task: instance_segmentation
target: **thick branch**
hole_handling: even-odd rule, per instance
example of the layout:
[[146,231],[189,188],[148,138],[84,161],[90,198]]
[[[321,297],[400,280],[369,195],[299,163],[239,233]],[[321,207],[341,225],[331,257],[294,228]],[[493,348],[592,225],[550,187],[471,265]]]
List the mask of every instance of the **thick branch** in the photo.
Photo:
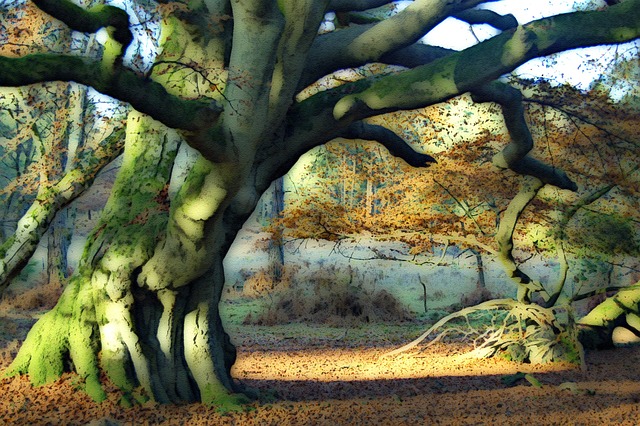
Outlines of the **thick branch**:
[[[604,12],[582,12],[541,20],[502,34],[466,50],[454,53],[431,64],[388,76],[366,78],[318,93],[294,105],[289,112],[286,136],[283,143],[260,150],[257,160],[262,170],[257,175],[269,182],[287,171],[303,153],[340,135],[351,123],[369,117],[403,109],[420,108],[444,101],[494,80],[498,77],[530,59],[577,46],[628,41],[637,36],[638,31],[632,29],[640,26],[640,12],[624,4],[640,5],[640,0],[629,0],[611,12],[611,8]],[[512,170],[537,176],[552,175],[558,172],[526,155],[521,161],[512,163]],[[337,31],[334,36],[349,38],[349,30]],[[604,29],[583,30],[583,26],[599,27],[602,22]],[[570,179],[563,183],[559,180],[558,185],[570,187]],[[534,34],[531,39],[521,37],[529,33]],[[574,35],[574,26],[579,27],[578,36]]]
[[302,52],[308,52],[310,47],[317,35],[318,28],[322,21],[328,0],[305,0],[307,1],[287,2],[283,10],[286,17],[277,52],[277,60],[274,66],[273,76],[269,84],[271,88],[270,99],[270,127],[276,127],[283,119],[300,89],[298,83],[303,72],[305,62]]
[[413,68],[431,63],[437,60],[445,57],[455,52],[455,50],[443,48],[436,46],[432,46],[420,43],[416,43],[406,47],[386,54],[381,57],[380,61],[386,64],[402,66],[408,68]]
[[476,24],[488,24],[499,30],[505,30],[517,27],[518,23],[515,17],[510,14],[504,16],[492,11],[483,9],[469,9],[452,15],[457,19],[461,20],[473,25]]
[[[18,87],[36,83],[51,81],[72,81],[92,87],[102,93],[130,104],[134,109],[146,114],[172,128],[188,131],[192,134],[203,133],[213,127],[222,110],[221,106],[211,100],[185,100],[168,93],[162,85],[121,67],[112,68],[104,67],[98,62],[92,62],[78,57],[61,55],[36,54],[18,58],[0,57],[0,86]],[[208,159],[216,161],[225,150],[222,146],[214,146],[205,138],[188,138],[188,142]]]
[[417,152],[400,137],[390,130],[381,126],[368,124],[360,121],[352,124],[347,128],[341,136],[347,139],[358,139],[376,141],[382,144],[395,157],[401,158],[413,167],[427,167],[432,163],[436,163],[435,159],[429,155]]
[[460,11],[474,6],[482,2],[478,0],[468,0],[456,2],[451,2],[447,0],[422,0],[415,2],[399,13],[377,24],[355,26],[347,29],[326,34],[318,37],[311,49],[307,63],[306,71],[308,75],[304,80],[308,84],[322,76],[342,68],[356,67],[369,63],[379,61],[383,56],[412,45],[419,41],[423,36],[454,12]]
[[366,63],[377,60],[384,54],[415,43],[429,31],[445,19],[453,12],[461,11],[479,4],[481,0],[465,0],[453,2],[449,0],[416,0],[405,9],[393,16],[373,26],[355,39],[341,53],[346,54]]
[[533,139],[525,119],[524,108],[520,91],[506,84],[498,82],[494,82],[473,90],[472,94],[474,102],[497,102],[501,107],[504,119],[511,141],[501,152],[494,157],[494,164],[502,168],[510,168],[518,173],[534,176],[543,182],[564,189],[577,190],[577,186],[564,172],[527,155],[533,147]]
[[372,115],[377,111],[419,108],[443,101],[494,80],[531,59],[574,48],[631,41],[640,36],[640,0],[629,0],[601,11],[571,13],[538,20],[510,31],[506,31],[486,41],[428,65],[379,79],[364,92],[345,97],[336,105],[335,116],[339,119],[349,114],[359,118]]

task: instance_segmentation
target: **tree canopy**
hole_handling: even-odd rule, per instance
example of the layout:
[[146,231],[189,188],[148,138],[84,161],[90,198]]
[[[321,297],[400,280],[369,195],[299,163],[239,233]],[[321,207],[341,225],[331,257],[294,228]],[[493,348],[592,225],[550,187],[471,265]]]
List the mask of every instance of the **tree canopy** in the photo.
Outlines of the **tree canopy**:
[[[520,270],[512,254],[514,229],[518,218],[545,185],[574,192],[578,189],[575,177],[531,154],[535,138],[525,117],[522,90],[502,77],[529,60],[576,48],[633,41],[640,35],[640,0],[592,4],[587,10],[546,17],[520,25],[513,15],[502,15],[483,7],[499,1],[461,0],[415,0],[402,10],[388,0],[267,1],[263,0],[130,1],[114,6],[109,1],[33,0],[4,3],[0,47],[0,86],[19,89],[3,92],[3,149],[19,160],[15,177],[32,162],[29,152],[36,143],[42,147],[34,200],[0,248],[0,289],[25,265],[58,211],[79,196],[105,165],[122,153],[122,164],[101,218],[90,235],[80,263],[56,306],[34,326],[9,372],[28,373],[35,384],[56,379],[71,363],[94,399],[105,398],[100,379],[102,371],[123,391],[123,400],[130,403],[144,395],[161,402],[201,401],[221,405],[242,401],[245,390],[230,375],[236,352],[221,324],[217,306],[224,283],[222,261],[239,230],[273,180],[285,174],[305,152],[336,139],[376,141],[411,167],[425,167],[435,163],[435,155],[419,151],[383,122],[368,120],[382,114],[431,106],[468,93],[473,103],[494,103],[502,115],[507,139],[491,156],[493,164],[521,175],[522,188],[505,210],[497,234],[499,253],[519,290],[518,303],[528,304],[543,288]],[[490,24],[498,34],[458,52],[422,43],[422,38],[449,16],[472,25]],[[121,115],[101,112],[90,100],[89,88],[121,102]],[[172,179],[183,140],[195,152],[185,178]],[[361,70],[360,76],[328,87],[316,82],[344,69]],[[335,30],[322,31],[331,15]],[[554,290],[545,293],[547,302],[558,298]]]

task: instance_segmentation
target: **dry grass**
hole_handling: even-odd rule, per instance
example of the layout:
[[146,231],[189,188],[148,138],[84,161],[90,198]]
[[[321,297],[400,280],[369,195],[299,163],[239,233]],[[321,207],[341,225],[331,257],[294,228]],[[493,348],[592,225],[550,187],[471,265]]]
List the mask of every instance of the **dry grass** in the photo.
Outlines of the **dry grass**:
[[294,276],[298,269],[294,266],[286,266],[282,268],[282,274],[279,280],[274,280],[271,271],[267,269],[262,269],[252,274],[248,275],[242,288],[242,296],[249,298],[262,298],[286,290],[291,287],[294,277]]
[[250,314],[244,319],[244,324],[268,325],[287,324],[293,322],[301,322],[340,326],[372,322],[389,322],[408,321],[413,318],[409,311],[399,302],[395,296],[385,290],[366,289],[364,285],[354,285],[351,279],[341,279],[335,276],[331,276],[329,270],[329,276],[324,275],[315,277],[309,282],[304,283],[293,280],[289,281],[287,287],[269,296],[265,301],[265,306],[263,312],[257,315]]
[[[80,425],[178,425],[256,425],[275,424],[298,425],[354,425],[485,424],[489,418],[491,424],[638,424],[640,389],[635,367],[640,361],[640,348],[588,353],[588,370],[540,367],[530,364],[519,364],[498,359],[473,361],[457,355],[472,348],[446,344],[438,344],[396,357],[380,358],[389,348],[389,340],[406,341],[415,335],[415,324],[383,326],[370,325],[356,328],[363,336],[347,343],[345,332],[319,338],[312,331],[316,325],[290,325],[291,331],[304,328],[300,334],[272,331],[267,327],[235,327],[231,337],[238,342],[238,360],[233,369],[233,376],[246,385],[277,397],[269,403],[255,403],[238,413],[219,413],[216,408],[195,404],[162,406],[150,402],[127,410],[118,405],[118,393],[110,393],[107,401],[97,405],[78,389],[78,376],[66,373],[59,381],[40,387],[32,387],[26,377],[0,378],[0,425],[44,425],[57,424]],[[284,305],[288,294],[290,306],[280,308],[280,314],[290,309],[303,317],[315,306],[317,316],[348,326],[349,321],[364,321],[367,316],[379,318],[397,317],[404,310],[390,294],[354,285],[351,279],[330,274],[314,278],[295,298],[291,287],[281,293]],[[32,296],[33,290],[4,297],[0,304],[0,376],[16,352],[32,317],[57,298],[55,286],[43,286],[36,291],[48,294],[49,300]],[[530,372],[543,386],[539,388],[523,380],[508,388],[502,378],[517,372]]]

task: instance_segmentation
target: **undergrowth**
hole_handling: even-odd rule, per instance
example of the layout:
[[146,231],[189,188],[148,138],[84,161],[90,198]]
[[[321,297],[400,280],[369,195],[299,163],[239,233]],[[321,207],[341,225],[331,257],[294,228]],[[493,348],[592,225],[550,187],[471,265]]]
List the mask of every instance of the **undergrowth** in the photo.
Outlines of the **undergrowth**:
[[294,273],[289,277],[289,281],[285,284],[269,286],[274,290],[263,295],[264,304],[261,313],[248,313],[243,324],[268,325],[288,324],[294,322],[313,323],[334,326],[341,326],[372,322],[397,322],[413,320],[413,315],[398,300],[395,296],[383,289],[376,289],[374,285],[368,285],[364,283],[354,284],[353,274],[341,275],[330,268],[307,279],[294,278]]

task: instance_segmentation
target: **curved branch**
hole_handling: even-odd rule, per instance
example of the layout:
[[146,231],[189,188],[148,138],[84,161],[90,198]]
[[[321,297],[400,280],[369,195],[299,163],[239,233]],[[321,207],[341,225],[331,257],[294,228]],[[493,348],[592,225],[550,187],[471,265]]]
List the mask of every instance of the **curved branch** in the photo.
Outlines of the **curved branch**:
[[336,104],[334,113],[337,120],[349,115],[360,117],[372,115],[377,111],[419,108],[449,99],[493,80],[534,58],[575,48],[626,42],[640,37],[640,0],[628,0],[620,4],[601,11],[571,13],[538,20],[505,32],[481,43],[430,64],[379,79],[366,90],[346,97]]
[[452,2],[448,0],[420,0],[414,2],[408,7],[397,14],[376,24],[355,26],[339,31],[328,33],[318,37],[311,48],[307,61],[305,82],[309,83],[322,76],[343,68],[356,67],[372,62],[378,61],[385,55],[412,45],[419,41],[423,36],[454,12],[458,12],[476,5],[482,2],[481,0],[467,0]]
[[109,71],[104,69],[99,62],[92,62],[73,56],[50,54],[34,54],[16,58],[0,57],[0,86],[18,87],[41,82],[56,81],[75,82],[92,87],[101,93],[131,104],[137,111],[145,113],[172,128],[194,131],[202,128],[207,121],[217,117],[222,108],[211,101],[207,102],[199,100],[185,100],[168,93],[161,84],[145,78],[127,69]]
[[542,182],[573,191],[577,190],[577,185],[567,176],[565,172],[542,162],[528,155],[533,147],[534,142],[525,118],[522,96],[519,90],[501,82],[495,82],[472,90],[472,99],[476,102],[497,102],[501,107],[505,124],[509,133],[511,141],[503,150],[494,157],[493,161],[495,165],[501,168],[508,168],[520,174],[525,174],[537,177]]
[[46,13],[61,21],[73,30],[88,33],[96,33],[100,28],[113,27],[114,29],[112,36],[116,41],[122,45],[124,52],[134,38],[129,27],[129,15],[123,10],[114,6],[100,5],[86,10],[67,0],[31,0],[36,6]]
[[[162,85],[121,67],[104,67],[98,62],[93,62],[74,56],[47,54],[34,54],[16,58],[0,57],[0,86],[18,87],[36,83],[51,81],[72,81],[91,87],[104,94],[128,103],[136,110],[146,114],[172,128],[188,131],[193,135],[206,133],[214,126],[222,110],[221,106],[213,100],[186,100],[170,94]],[[188,141],[190,145],[199,151],[207,158],[214,161],[219,159],[225,152],[224,146],[214,145],[207,138],[189,137]]]
[[482,2],[481,0],[461,0],[454,2],[447,0],[416,0],[405,9],[385,20],[372,26],[359,36],[343,50],[342,54],[346,54],[364,63],[375,61],[384,54],[415,43],[427,33],[454,12],[458,12],[473,7]]
[[[344,84],[336,88],[323,91],[294,104],[288,113],[286,135],[283,142],[260,149],[257,160],[260,170],[256,175],[269,182],[289,170],[301,155],[313,148],[337,137],[352,123],[365,118],[402,109],[420,108],[441,102],[483,85],[512,70],[529,59],[580,46],[623,42],[636,37],[640,34],[640,0],[628,0],[622,4],[603,11],[574,13],[535,21],[514,31],[508,31],[475,46],[449,55],[430,64],[384,77],[375,76]],[[561,187],[572,188],[572,183],[568,178],[564,179],[558,171],[530,157],[526,156],[510,165],[515,172],[540,176],[556,176],[556,181],[548,180]],[[335,37],[354,38],[349,29],[334,33]],[[356,31],[362,34],[362,28],[356,27]]]
[[382,126],[369,124],[360,121],[352,124],[340,135],[346,139],[359,139],[379,142],[394,156],[402,159],[410,165],[414,167],[427,167],[432,163],[438,162],[429,155],[417,152],[403,139],[390,130]]
[[525,178],[519,192],[511,201],[504,214],[495,237],[499,248],[498,257],[508,275],[517,284],[517,299],[521,302],[529,303],[531,292],[545,291],[541,284],[533,280],[518,267],[513,256],[512,251],[514,246],[513,241],[513,235],[517,222],[524,210],[536,196],[538,192],[544,185],[538,178]]
[[453,15],[454,18],[464,21],[472,25],[477,24],[487,24],[495,28],[503,31],[509,29],[514,28],[518,26],[518,22],[512,14],[502,15],[499,14],[490,10],[482,9],[468,9]]

